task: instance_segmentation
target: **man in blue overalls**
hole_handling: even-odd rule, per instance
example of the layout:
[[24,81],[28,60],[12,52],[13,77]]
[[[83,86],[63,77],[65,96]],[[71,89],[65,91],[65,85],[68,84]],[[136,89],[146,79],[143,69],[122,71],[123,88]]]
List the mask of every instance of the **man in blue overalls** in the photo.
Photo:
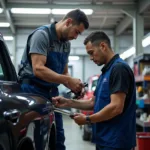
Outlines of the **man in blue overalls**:
[[74,117],[75,122],[80,125],[88,123],[92,123],[93,127],[93,140],[96,144],[96,150],[130,150],[135,147],[136,143],[136,118],[135,114],[136,104],[135,83],[134,76],[132,71],[126,62],[120,58],[118,54],[116,56],[111,48],[110,38],[103,32],[98,31],[92,33],[85,39],[84,43],[86,47],[86,50],[90,57],[93,62],[99,66],[104,65],[102,69],[102,73],[100,76],[93,98],[90,100],[77,100],[72,101],[68,99],[62,97],[58,97],[52,98],[54,103],[58,107],[62,107],[62,103],[66,107],[72,107],[84,110],[90,110],[94,109],[94,114],[89,116],[85,116],[84,114],[76,114]]
[[[84,85],[79,79],[70,77],[68,71],[68,59],[70,51],[70,43],[67,41],[71,40],[76,39],[83,31],[89,27],[87,16],[81,10],[78,9],[68,12],[65,17],[61,21],[53,23],[54,24],[47,25],[40,27],[32,32],[28,37],[26,46],[21,62],[22,66],[19,71],[19,75],[21,83],[21,87],[24,92],[39,94],[49,99],[54,96],[58,96],[58,88],[57,88],[59,84],[63,84],[74,92],[76,93],[81,91]],[[55,113],[55,116],[57,133],[56,150],[65,150],[64,140],[65,141],[63,125],[62,120],[62,115],[58,113]]]

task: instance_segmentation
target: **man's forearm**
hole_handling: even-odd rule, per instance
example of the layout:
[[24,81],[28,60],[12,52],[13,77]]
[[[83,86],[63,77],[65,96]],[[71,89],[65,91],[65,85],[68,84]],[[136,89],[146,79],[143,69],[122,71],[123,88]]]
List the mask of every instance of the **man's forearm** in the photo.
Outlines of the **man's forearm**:
[[73,108],[84,110],[93,110],[93,108],[94,104],[92,100],[76,100],[68,99],[68,107]]
[[118,115],[122,112],[120,109],[113,105],[110,104],[105,107],[100,111],[94,114],[89,116],[91,121],[91,123],[93,123],[105,121],[113,118]]
[[[71,77],[69,73],[64,73],[63,75],[70,77]],[[68,88],[67,81],[66,83],[65,81],[64,86]]]
[[40,67],[39,66],[38,70],[34,71],[35,76],[45,81],[50,82],[61,84],[67,84],[68,78],[71,78],[69,76],[65,75],[61,75],[44,66]]

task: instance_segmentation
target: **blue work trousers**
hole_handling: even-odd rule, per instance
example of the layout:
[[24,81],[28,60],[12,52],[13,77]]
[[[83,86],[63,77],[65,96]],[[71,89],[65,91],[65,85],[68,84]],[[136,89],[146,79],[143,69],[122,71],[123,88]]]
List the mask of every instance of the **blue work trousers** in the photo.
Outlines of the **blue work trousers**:
[[55,117],[56,127],[57,133],[55,134],[57,134],[56,149],[57,150],[65,150],[66,148],[64,144],[65,140],[64,132],[63,125],[62,114],[55,112]]

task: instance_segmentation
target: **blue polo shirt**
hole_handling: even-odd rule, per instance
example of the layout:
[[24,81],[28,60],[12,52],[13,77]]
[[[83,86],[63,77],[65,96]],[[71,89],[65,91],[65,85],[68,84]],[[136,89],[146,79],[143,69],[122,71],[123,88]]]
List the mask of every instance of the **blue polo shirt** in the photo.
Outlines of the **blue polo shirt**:
[[[111,102],[110,96],[114,93],[119,92],[124,92],[126,95],[125,103],[125,107],[122,113],[119,115],[113,118],[106,121],[100,122],[97,123],[93,125],[93,133],[94,141],[97,145],[102,146],[113,148],[125,148],[129,149],[134,147],[136,144],[136,115],[135,117],[136,102],[135,85],[134,76],[130,68],[127,63],[125,63],[120,57],[119,59],[119,55],[115,55],[112,59],[102,70],[102,74],[99,79],[95,93],[95,98],[94,113],[96,113],[103,109],[106,106]],[[126,88],[125,84],[121,84],[121,81],[119,86],[117,84],[119,83],[116,83],[117,87],[120,87],[112,90],[111,87],[113,80],[111,76],[115,73],[115,76],[112,77],[116,78],[118,78],[118,81],[120,75],[125,73],[129,78],[131,82],[129,82],[128,89]],[[125,72],[124,72],[115,68],[121,65],[123,69],[124,68]],[[119,76],[117,77],[117,73]],[[121,80],[125,80],[127,79],[123,79]],[[117,79],[116,82],[118,82]]]

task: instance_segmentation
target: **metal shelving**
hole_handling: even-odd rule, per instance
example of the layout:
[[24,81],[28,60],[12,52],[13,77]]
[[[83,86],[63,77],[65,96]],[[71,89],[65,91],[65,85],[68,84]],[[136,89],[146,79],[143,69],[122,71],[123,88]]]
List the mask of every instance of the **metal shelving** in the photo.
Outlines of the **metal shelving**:
[[144,75],[146,76],[138,75],[140,76],[135,76],[135,81],[137,82],[150,81],[150,75]]
[[136,119],[136,124],[142,127],[150,127],[150,122],[144,122],[137,118]]
[[[149,65],[150,67],[150,54],[142,54],[140,55],[135,58],[134,59],[134,71],[136,86],[142,86],[142,88],[146,90],[148,86],[148,84],[150,81],[150,76],[149,74],[145,75],[141,75],[143,74],[143,69],[144,71],[145,66]],[[137,107],[142,109],[148,113],[149,115],[150,105],[150,98],[145,99],[143,96],[143,98],[137,97],[136,103]],[[144,128],[141,130],[148,132],[146,131],[150,131],[150,120],[149,122],[145,121],[142,121],[138,118],[136,118],[136,123],[138,126]]]

